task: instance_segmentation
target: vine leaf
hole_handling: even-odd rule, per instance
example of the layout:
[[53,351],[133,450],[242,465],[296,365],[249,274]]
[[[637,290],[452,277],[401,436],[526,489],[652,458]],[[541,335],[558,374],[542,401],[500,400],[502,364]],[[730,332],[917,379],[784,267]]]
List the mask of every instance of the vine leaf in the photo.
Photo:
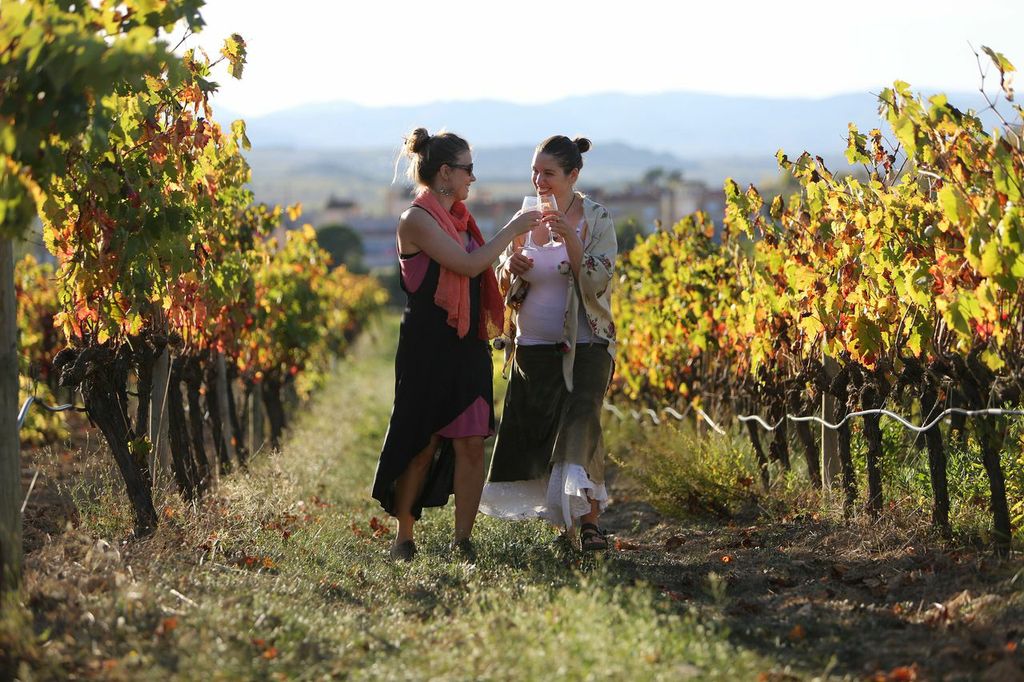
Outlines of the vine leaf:
[[1000,74],[1000,85],[1008,101],[1014,101],[1014,90],[1012,86],[1012,82],[1013,78],[1012,73],[1016,70],[1013,64],[1001,53],[997,52],[986,46],[982,46],[982,50],[990,57],[998,70]]
[[236,79],[241,79],[246,59],[246,45],[244,39],[239,34],[235,33],[226,39],[220,53],[229,60],[229,74]]

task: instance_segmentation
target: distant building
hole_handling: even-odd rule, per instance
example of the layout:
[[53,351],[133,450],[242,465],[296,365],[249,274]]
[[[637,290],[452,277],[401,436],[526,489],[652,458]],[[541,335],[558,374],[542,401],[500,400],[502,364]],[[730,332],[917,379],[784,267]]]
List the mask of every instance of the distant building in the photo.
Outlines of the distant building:
[[414,196],[413,186],[409,185],[389,185],[385,192],[384,199],[384,215],[393,216],[395,221],[412,203]]
[[587,194],[595,201],[607,208],[614,220],[619,221],[634,219],[648,232],[654,229],[655,221],[662,217],[661,206],[664,192],[663,188],[656,185],[635,184],[618,191],[612,191],[597,189]]
[[[698,211],[703,211],[720,224],[724,209],[724,196],[721,190],[713,190],[702,182],[675,178],[655,182],[631,184],[622,189],[612,190],[598,188],[581,190],[590,198],[606,207],[616,221],[635,220],[641,225],[645,233],[650,233],[660,224],[667,227],[673,225],[684,217]],[[521,207],[522,197],[500,197],[491,198],[486,195],[475,195],[467,202],[483,234],[492,235],[511,218]]]
[[466,204],[472,213],[482,234],[486,237],[493,235],[510,220],[515,213],[521,209],[523,197],[518,196],[512,197],[492,198],[485,195],[471,195]]
[[[684,217],[699,210],[705,211],[719,224],[724,208],[724,194],[719,190],[712,190],[702,182],[669,177],[649,182],[637,182],[619,190],[583,189],[584,193],[608,209],[616,221],[636,220],[646,234],[655,230],[657,225],[671,226]],[[384,193],[384,215],[371,215],[355,200],[332,197],[321,211],[315,215],[315,224],[320,227],[331,224],[346,224],[362,238],[364,250],[363,263],[368,268],[388,268],[397,266],[396,229],[399,216],[412,204],[412,189],[407,186],[391,186]],[[483,235],[488,238],[497,232],[521,208],[523,196],[494,196],[481,188],[474,191],[467,203]]]
[[361,208],[355,200],[348,199],[331,196],[323,209],[317,216],[317,225],[322,226],[334,224],[350,224],[353,219],[363,215]]
[[[312,216],[317,229],[330,225],[345,225],[353,229],[361,238],[363,247],[362,263],[366,268],[395,267],[397,263],[397,255],[395,246],[397,218],[401,211],[391,215],[370,215],[357,200],[332,196],[321,210]],[[386,202],[389,208],[398,202],[398,198],[391,198],[392,193],[398,195],[398,191],[389,190]],[[405,207],[409,206],[409,200],[405,200]]]
[[616,220],[636,219],[647,233],[652,232],[657,224],[666,227],[673,225],[681,219],[698,211],[703,211],[720,224],[724,205],[724,196],[721,190],[712,190],[704,182],[675,178],[660,182],[644,184],[632,184],[622,191],[608,192],[599,189],[592,193],[592,198],[606,207]]
[[378,217],[364,216],[354,218],[346,222],[362,239],[364,253],[362,259],[364,266],[370,269],[397,267],[398,259],[396,244],[396,231],[398,216]]

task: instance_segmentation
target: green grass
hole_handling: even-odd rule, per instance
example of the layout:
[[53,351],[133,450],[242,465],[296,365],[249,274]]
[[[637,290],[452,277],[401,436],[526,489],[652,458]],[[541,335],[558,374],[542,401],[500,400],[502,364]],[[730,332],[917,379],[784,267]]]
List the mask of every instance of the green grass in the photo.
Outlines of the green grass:
[[22,669],[43,680],[74,675],[120,679],[495,679],[751,679],[774,664],[729,642],[729,632],[633,578],[617,558],[585,558],[552,543],[554,532],[541,522],[511,523],[481,517],[475,534],[480,560],[473,566],[451,560],[445,551],[452,532],[452,507],[427,511],[416,532],[421,554],[410,564],[391,563],[386,554],[391,539],[390,524],[368,492],[390,412],[396,323],[393,317],[354,350],[322,393],[296,417],[281,452],[257,456],[248,472],[227,476],[198,509],[189,509],[172,493],[157,496],[163,522],[151,539],[122,543],[131,522],[114,476],[73,490],[83,525],[30,556],[25,599],[34,624],[18,626],[25,635]]
[[[802,447],[791,432],[789,454],[793,469],[786,471],[775,461],[769,467],[771,483],[767,492],[761,488],[759,471],[747,435],[734,428],[725,435],[698,432],[691,421],[680,424],[669,420],[657,427],[630,419],[620,420],[606,419],[606,439],[611,455],[639,485],[639,495],[667,515],[680,519],[731,518],[745,510],[755,509],[764,517],[805,512],[841,519],[843,497],[838,478],[830,495],[818,495],[808,481]],[[883,438],[882,477],[886,515],[899,519],[902,525],[926,528],[930,525],[933,501],[926,448],[914,448],[914,439],[899,423],[887,418],[881,421]],[[989,485],[978,443],[971,434],[963,445],[944,438],[950,501],[950,520],[957,545],[987,547],[991,542],[991,515],[989,511]],[[1001,455],[1016,545],[1024,541],[1024,457],[1021,453],[1024,442],[1024,420],[1010,420]],[[853,423],[851,446],[858,491],[856,514],[862,514],[867,494],[866,445],[861,422]],[[762,432],[762,444],[767,452],[772,435]]]
[[[605,437],[611,456],[639,485],[641,494],[664,514],[678,518],[729,517],[756,500],[760,482],[757,465],[748,442],[737,436],[702,435],[696,432],[692,423],[663,422],[659,427],[639,423],[634,420],[608,418],[606,422]],[[771,472],[774,481],[781,472],[776,466]]]

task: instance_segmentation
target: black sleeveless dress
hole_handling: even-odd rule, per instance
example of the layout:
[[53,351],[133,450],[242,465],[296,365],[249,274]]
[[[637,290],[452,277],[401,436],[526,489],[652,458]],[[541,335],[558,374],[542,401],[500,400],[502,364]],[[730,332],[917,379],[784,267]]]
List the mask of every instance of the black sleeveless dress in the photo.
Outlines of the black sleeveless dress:
[[[394,485],[412,459],[428,445],[433,434],[444,430],[482,400],[486,403],[488,434],[493,434],[495,423],[493,404],[493,371],[490,345],[478,337],[480,293],[480,276],[470,279],[471,323],[466,337],[459,338],[454,328],[447,323],[447,312],[433,302],[440,272],[440,265],[423,252],[410,256],[400,256],[406,266],[413,258],[430,261],[418,286],[407,275],[407,269],[402,267],[401,284],[407,295],[407,304],[402,318],[395,364],[396,377],[394,407],[376,471],[372,494],[386,512],[394,516]],[[419,520],[423,507],[444,506],[453,492],[454,472],[454,451],[449,439],[443,437],[427,474],[422,494],[413,504],[412,515]]]

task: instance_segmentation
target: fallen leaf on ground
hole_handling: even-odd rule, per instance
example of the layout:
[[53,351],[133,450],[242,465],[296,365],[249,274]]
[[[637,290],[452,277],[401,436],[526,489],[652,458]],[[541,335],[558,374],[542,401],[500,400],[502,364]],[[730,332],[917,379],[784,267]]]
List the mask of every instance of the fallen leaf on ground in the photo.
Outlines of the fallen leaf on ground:
[[670,551],[685,544],[687,540],[686,536],[680,535],[674,535],[666,540],[664,546],[666,551]]
[[175,630],[178,624],[177,618],[173,616],[162,619],[156,630],[156,634],[160,636],[167,634]]
[[910,666],[899,666],[887,672],[880,671],[876,673],[869,678],[870,682],[915,682],[918,678],[918,674],[917,663]]
[[911,682],[918,679],[918,677],[916,664],[912,666],[903,666],[897,667],[890,671],[887,677],[887,682]]

